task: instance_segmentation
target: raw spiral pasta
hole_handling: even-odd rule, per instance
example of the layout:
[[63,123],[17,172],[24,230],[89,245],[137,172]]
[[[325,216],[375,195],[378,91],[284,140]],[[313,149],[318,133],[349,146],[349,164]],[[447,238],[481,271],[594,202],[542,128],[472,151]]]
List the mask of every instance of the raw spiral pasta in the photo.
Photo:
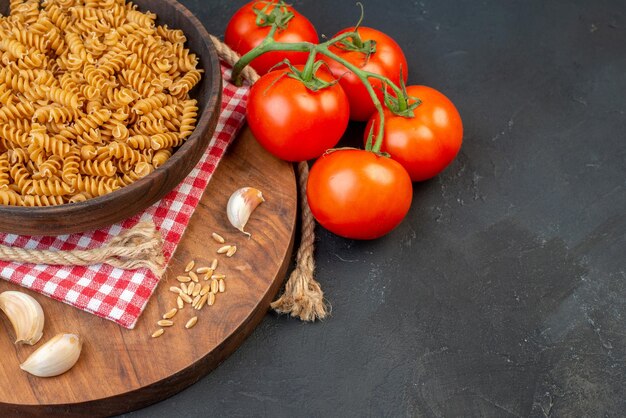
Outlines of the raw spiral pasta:
[[155,13],[137,11],[136,5],[119,0],[10,0],[10,16],[0,16],[0,205],[25,206],[48,206],[79,202],[104,195],[132,183],[162,166],[195,129],[198,113],[197,101],[189,97],[189,93],[201,78],[197,57],[185,47],[186,38],[183,31],[157,25]]

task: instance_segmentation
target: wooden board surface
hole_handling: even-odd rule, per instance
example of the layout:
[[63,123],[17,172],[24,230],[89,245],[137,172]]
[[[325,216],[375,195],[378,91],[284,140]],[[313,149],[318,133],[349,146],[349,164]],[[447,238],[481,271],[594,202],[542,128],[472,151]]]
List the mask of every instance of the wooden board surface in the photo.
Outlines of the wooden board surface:
[[[246,128],[221,162],[202,199],[163,279],[134,330],[127,330],[111,322],[29,291],[42,304],[46,317],[43,339],[36,347],[13,345],[14,333],[10,323],[3,314],[0,336],[0,350],[3,354],[0,371],[0,415],[42,416],[87,414],[94,416],[117,414],[151,404],[174,394],[195,382],[215,367],[239,346],[264,316],[286,273],[293,245],[297,206],[296,184],[292,165],[278,160],[265,152]],[[188,305],[174,317],[175,326],[167,329],[164,335],[156,339],[150,337],[163,313],[175,306],[175,295],[168,290],[170,286],[178,284],[174,278],[182,273],[188,261],[194,259],[198,265],[208,265],[214,257],[219,259],[218,272],[226,274],[226,292],[218,295],[215,305],[197,312]],[[64,375],[52,378],[37,378],[20,370],[19,365],[40,345],[59,332],[77,332],[84,338],[83,352],[76,366]],[[253,214],[247,228],[252,234],[251,240],[230,226],[226,217],[225,207],[231,192],[242,186],[253,186],[263,191],[266,200]],[[211,232],[218,232],[239,248],[231,259],[216,254],[217,244],[210,238]],[[189,330],[184,328],[185,322],[196,313],[199,318],[197,325]],[[24,289],[0,280],[0,291]]]

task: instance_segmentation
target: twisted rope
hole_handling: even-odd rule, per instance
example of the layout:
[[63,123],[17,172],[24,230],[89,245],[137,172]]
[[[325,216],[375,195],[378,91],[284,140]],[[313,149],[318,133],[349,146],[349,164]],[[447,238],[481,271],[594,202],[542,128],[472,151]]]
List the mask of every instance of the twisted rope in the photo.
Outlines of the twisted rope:
[[129,230],[112,239],[106,244],[99,248],[87,250],[78,250],[64,251],[25,249],[0,245],[0,260],[7,261],[38,264],[59,265],[90,265],[104,263],[123,269],[129,269],[146,268],[152,271],[157,277],[161,277],[164,271],[164,258],[162,248],[162,240],[160,234],[152,222],[142,222]]
[[[309,207],[306,195],[306,188],[309,172],[307,162],[299,162],[298,169],[299,195],[301,206],[301,217],[302,229],[300,245],[296,257],[296,266],[286,283],[283,294],[270,306],[277,312],[283,314],[289,314],[304,321],[314,321],[318,319],[324,319],[328,314],[328,309],[323,296],[323,292],[319,283],[314,279],[313,274],[315,269],[314,252],[314,244],[315,236],[314,232],[315,222]],[[209,35],[217,51],[218,55],[223,61],[232,66],[239,60],[240,56],[215,36]],[[242,72],[243,77],[251,84],[257,81],[260,77],[252,67],[248,66]]]

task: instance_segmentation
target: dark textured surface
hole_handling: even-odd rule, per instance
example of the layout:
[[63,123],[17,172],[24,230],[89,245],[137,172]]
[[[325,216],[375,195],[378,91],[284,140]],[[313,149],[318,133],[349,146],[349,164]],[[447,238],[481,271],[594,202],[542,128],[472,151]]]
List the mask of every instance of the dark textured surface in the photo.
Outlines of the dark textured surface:
[[[366,23],[392,35],[407,52],[411,83],[424,83],[441,90],[457,104],[465,123],[465,141],[459,158],[437,179],[416,185],[411,213],[401,226],[387,237],[373,242],[344,241],[318,228],[317,275],[333,305],[333,316],[325,323],[310,325],[269,314],[252,336],[219,368],[183,393],[127,417],[224,416],[483,416],[494,417],[623,416],[626,408],[626,4],[623,0],[605,1],[452,1],[448,0],[394,1],[365,0]],[[357,20],[358,13],[353,1],[309,0],[292,2],[328,36]],[[183,1],[215,35],[223,33],[227,20],[243,1]],[[347,144],[360,136],[360,125],[350,128]]]

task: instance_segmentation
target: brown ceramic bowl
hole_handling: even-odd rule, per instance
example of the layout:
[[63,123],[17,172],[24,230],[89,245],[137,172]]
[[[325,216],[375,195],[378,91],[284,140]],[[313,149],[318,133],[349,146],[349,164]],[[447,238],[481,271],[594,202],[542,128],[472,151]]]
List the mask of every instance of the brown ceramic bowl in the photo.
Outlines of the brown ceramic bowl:
[[[197,125],[193,133],[165,164],[147,176],[127,186],[106,195],[78,203],[47,207],[17,207],[0,205],[0,231],[25,235],[58,235],[85,231],[95,229],[112,224],[136,214],[163,197],[181,182],[197,163],[205,151],[215,130],[221,106],[222,81],[218,57],[213,45],[205,28],[191,12],[174,0],[132,0],[143,11],[150,11],[158,15],[157,24],[167,24],[170,28],[183,29],[188,41],[186,46],[199,57],[199,66],[205,71],[200,82],[190,94],[199,102],[199,116]],[[4,15],[8,15],[8,0],[0,0],[0,12]]]

